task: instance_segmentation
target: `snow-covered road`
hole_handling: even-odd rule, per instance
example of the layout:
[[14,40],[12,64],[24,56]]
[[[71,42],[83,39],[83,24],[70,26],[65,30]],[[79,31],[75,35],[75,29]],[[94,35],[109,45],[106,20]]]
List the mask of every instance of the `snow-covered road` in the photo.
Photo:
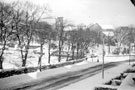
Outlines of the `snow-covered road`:
[[[47,70],[40,72],[35,72],[26,74],[18,75],[13,76],[1,79],[0,80],[0,90],[3,89],[17,89],[15,88],[21,89],[21,88],[25,89],[29,88],[28,89],[32,88],[31,90],[38,88],[44,89],[44,87],[50,88],[54,87],[56,89],[57,87],[57,89],[66,85],[68,85],[72,83],[86,78],[94,75],[101,72],[102,66],[102,62],[96,63],[98,62],[91,62],[91,60],[89,57],[88,61],[83,61],[83,62],[72,65],[70,65],[54,69]],[[111,67],[119,64],[118,62],[114,62],[109,65],[108,66],[109,62],[105,62],[108,67]],[[126,59],[125,56],[122,60],[122,61]],[[122,68],[120,69],[124,69],[126,68]],[[75,89],[70,89],[73,90]],[[117,59],[116,61],[118,61]],[[93,70],[92,68],[93,66]],[[116,70],[115,71],[116,73]]]
[[[35,90],[48,90],[52,89],[55,90],[68,85],[79,81],[92,76],[96,74],[101,72],[102,70],[102,64],[100,64],[95,66],[94,66],[83,69],[79,69],[81,70],[67,72],[63,74],[55,76],[56,77],[50,77],[41,81],[36,83],[32,83],[22,87],[22,86],[15,89]],[[105,70],[116,66],[122,63],[123,62],[115,63],[117,62],[113,62],[109,63],[106,63],[104,67],[105,69]]]
[[[29,90],[29,89],[33,90],[37,89],[35,90],[48,90],[52,89],[50,90],[55,90],[71,84],[79,81],[92,76],[100,72],[101,72],[102,68],[102,65],[98,65],[91,67],[81,70],[73,72],[71,72],[64,74],[60,76],[56,76],[52,81],[50,79],[49,84],[45,84],[47,83],[49,83],[45,81],[39,84],[41,85],[38,85],[38,84],[31,87],[31,86],[24,88],[21,89],[25,89]],[[121,63],[106,63],[104,69],[105,67],[105,70],[113,67]]]

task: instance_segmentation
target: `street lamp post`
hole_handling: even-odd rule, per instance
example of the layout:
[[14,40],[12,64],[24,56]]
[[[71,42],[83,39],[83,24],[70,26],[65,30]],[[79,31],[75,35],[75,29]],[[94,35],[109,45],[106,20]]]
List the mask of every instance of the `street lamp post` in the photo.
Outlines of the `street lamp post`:
[[131,46],[129,42],[129,44],[129,66],[130,64],[130,54]]
[[103,59],[102,68],[102,79],[104,79],[104,57],[105,53],[104,48],[104,36],[102,36],[102,41],[103,39],[102,44],[102,61]]

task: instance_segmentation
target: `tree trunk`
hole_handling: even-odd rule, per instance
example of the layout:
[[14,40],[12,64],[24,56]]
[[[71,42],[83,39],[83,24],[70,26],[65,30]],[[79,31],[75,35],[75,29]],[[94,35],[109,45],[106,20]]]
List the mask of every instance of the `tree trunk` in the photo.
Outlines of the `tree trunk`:
[[26,65],[26,63],[28,55],[28,50],[26,50],[23,61],[23,65],[21,66],[25,67]]
[[74,60],[74,47],[72,42],[72,60]]
[[83,48],[81,44],[81,50],[80,51],[81,55],[80,55],[82,59],[83,55]]
[[[21,40],[20,40],[19,34],[16,34],[19,43],[20,53],[21,53],[21,59],[22,59],[22,67],[24,67],[26,63],[24,59],[24,55],[23,55],[23,46],[21,46]],[[19,30],[16,28],[16,30]],[[17,27],[17,26],[16,26]]]
[[93,48],[92,51],[92,58],[91,56],[92,59],[92,63],[93,61]]
[[[22,67],[25,67],[26,65],[26,63],[28,55],[29,45],[27,45],[25,49],[26,49],[25,52],[24,56],[22,56],[23,60],[22,59],[23,63],[22,61]],[[22,51],[21,53],[23,54]]]
[[67,56],[66,61],[68,61],[69,57],[69,53],[67,51]]
[[70,44],[69,42],[68,47],[67,57],[66,61],[68,61],[69,57],[69,52],[70,48]]
[[28,55],[30,42],[32,37],[32,33],[31,32],[29,38],[28,36],[28,41],[26,46],[25,47],[25,53],[22,66],[25,67],[26,65],[26,63]]
[[49,40],[48,45],[48,62],[50,65],[50,57],[51,59],[50,51],[51,47],[50,49],[51,41],[52,40]]
[[79,44],[77,44],[77,58],[78,60],[78,56],[79,52],[78,53],[79,49]]
[[29,44],[25,47],[25,55],[23,57],[22,67],[25,67],[26,65],[27,58],[28,56]]
[[[62,61],[61,60],[61,54],[63,43],[64,43],[63,38],[63,28],[64,30],[63,26],[62,26],[61,26],[59,38],[59,53],[58,62]],[[62,24],[63,25],[63,21]]]
[[25,67],[26,65],[26,61],[23,57],[22,62],[22,67]]
[[108,46],[108,54],[110,54],[110,43]]
[[119,50],[119,55],[121,52],[121,43],[120,41]]
[[5,49],[6,44],[6,40],[4,40],[3,48],[2,49],[0,57],[0,69],[3,69],[3,58],[4,60],[3,56]]
[[74,48],[72,51],[72,60],[74,60]]
[[3,69],[3,59],[0,55],[0,69]]
[[61,55],[60,44],[60,39],[59,42],[59,51],[58,62],[60,62]]
[[40,55],[38,64],[39,66],[39,70],[42,71],[41,66],[42,68],[42,60],[41,59],[42,57]]
[[28,51],[24,51],[22,46],[20,46],[21,45],[21,41],[19,41],[19,44],[21,50],[20,49],[22,61],[22,67],[25,67],[26,65],[26,60]]
[[43,44],[41,44],[40,49],[40,54],[38,62],[39,68],[39,69],[41,72],[42,62],[43,50]]
[[20,51],[21,53],[22,63],[22,67],[24,67],[26,62],[25,63],[23,52],[22,47]]
[[61,40],[59,40],[59,51],[58,62],[62,61],[61,60]]

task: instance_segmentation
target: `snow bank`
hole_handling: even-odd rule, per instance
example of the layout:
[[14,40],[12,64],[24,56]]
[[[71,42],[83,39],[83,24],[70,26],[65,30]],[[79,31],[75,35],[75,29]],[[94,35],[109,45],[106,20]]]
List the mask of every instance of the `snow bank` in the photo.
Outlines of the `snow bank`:
[[132,79],[135,78],[135,73],[129,73],[127,77],[124,79],[122,83],[118,89],[119,90],[135,90],[135,81]]
[[85,62],[81,64],[83,65],[80,65],[74,64],[70,66],[72,68],[63,67],[52,69],[45,70],[41,72],[38,71],[36,72],[26,74],[16,75],[9,77],[1,79],[0,80],[0,90],[3,89],[10,89],[8,88],[12,89],[15,89],[17,87],[22,87],[28,85],[32,85],[37,82],[39,81],[39,82],[43,80],[44,79],[46,79],[58,76],[59,75],[61,75],[65,73],[72,72],[80,70],[94,66],[100,64],[98,63],[92,63],[87,61],[83,61]]
[[107,70],[105,70],[104,74],[105,76],[103,80],[102,77],[102,73],[100,73],[91,77],[85,79],[75,83],[69,85],[58,90],[94,90],[96,86],[97,87],[105,87],[114,88],[114,89],[118,87],[119,86],[104,85],[105,82],[107,82],[113,78],[119,76],[120,74],[121,73],[127,69],[128,67],[129,69],[129,67],[128,63],[123,63],[123,64]]

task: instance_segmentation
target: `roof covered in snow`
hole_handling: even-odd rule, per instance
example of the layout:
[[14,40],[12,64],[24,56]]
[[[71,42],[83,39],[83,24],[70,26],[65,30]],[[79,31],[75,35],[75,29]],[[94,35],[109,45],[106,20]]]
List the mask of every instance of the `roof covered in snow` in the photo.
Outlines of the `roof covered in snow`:
[[111,25],[101,25],[102,29],[113,29],[115,28]]

